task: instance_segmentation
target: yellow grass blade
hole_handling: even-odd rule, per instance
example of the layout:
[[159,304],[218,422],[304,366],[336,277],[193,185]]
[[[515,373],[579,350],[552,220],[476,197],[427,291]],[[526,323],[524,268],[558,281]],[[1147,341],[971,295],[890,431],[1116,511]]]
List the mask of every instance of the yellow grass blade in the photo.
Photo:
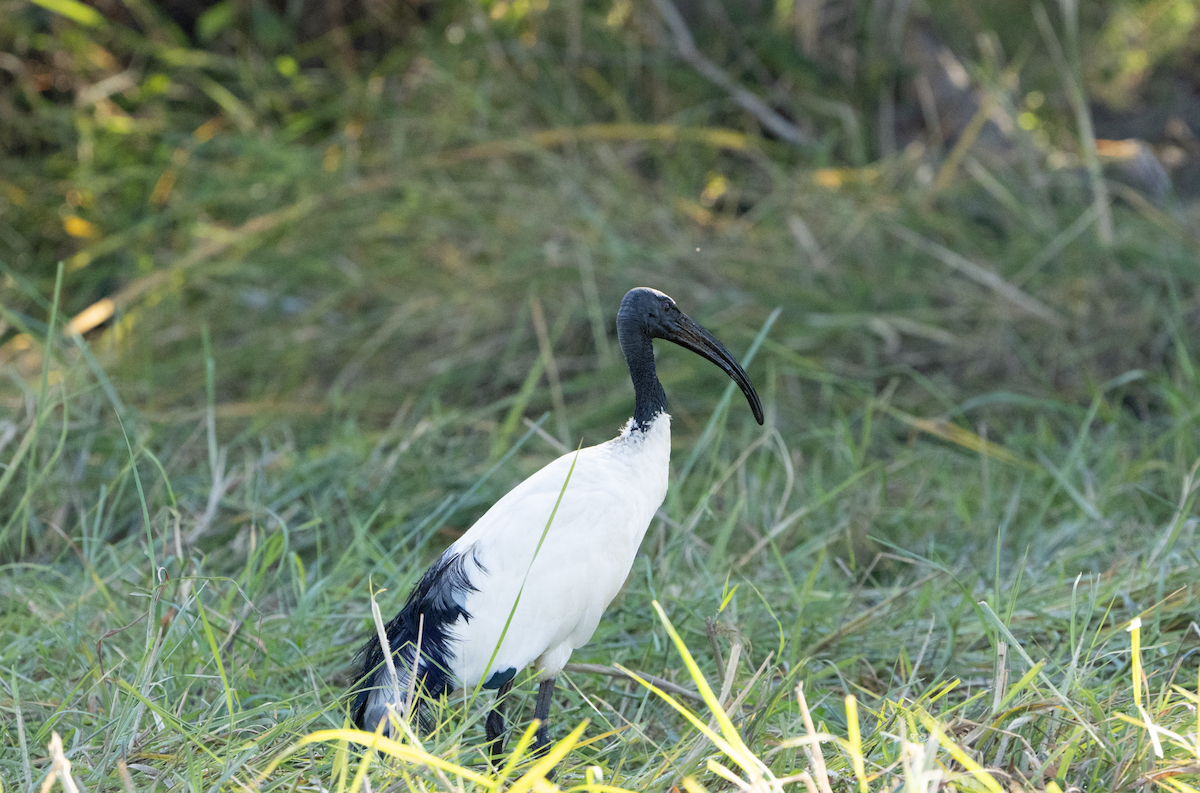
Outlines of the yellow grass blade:
[[706,761],[706,767],[711,773],[724,779],[743,791],[750,791],[751,787],[735,773],[714,759],[711,758]]
[[1144,674],[1142,668],[1140,646],[1140,633],[1141,621],[1140,617],[1134,617],[1127,629],[1131,636],[1131,660],[1132,684],[1135,694],[1135,704],[1140,711],[1143,705],[1143,695],[1142,697]]
[[944,419],[925,419],[916,417],[892,407],[884,407],[888,414],[919,431],[926,433],[1008,464],[1035,470],[1037,466],[996,443],[985,439]]
[[508,778],[535,738],[537,726],[535,719],[527,728],[511,751],[508,761],[504,765],[495,781],[497,787],[501,786]]
[[847,720],[847,728],[849,741],[850,755],[855,775],[858,780],[861,793],[868,793],[868,787],[863,756],[861,735],[856,698],[852,695],[847,695],[844,700]]
[[619,664],[614,665],[634,680],[658,696],[679,713],[683,716],[722,752],[729,756],[733,757],[737,750],[719,735],[711,730],[708,726],[685,706],[681,704],[669,694],[643,678],[635,672],[627,669]]
[[984,769],[959,746],[944,733],[934,718],[922,709],[917,709],[917,716],[930,734],[935,737],[940,745],[964,768],[984,785],[990,793],[1005,793],[1004,789],[996,779]]
[[767,768],[744,744],[740,735],[723,708],[685,644],[670,622],[660,604],[654,600],[653,606],[679,653],[696,685],[699,692],[715,718],[726,741],[733,751],[725,753],[748,773],[761,775]]
[[1200,793],[1200,789],[1181,781],[1176,778],[1164,777],[1155,777],[1154,782],[1175,793]]
[[691,128],[668,124],[651,125],[626,123],[596,124],[547,130],[519,138],[489,142],[443,152],[427,159],[428,164],[442,166],[473,160],[493,158],[527,151],[533,148],[549,148],[572,143],[596,141],[655,141],[668,143],[688,142],[735,150],[745,150],[752,147],[747,136],[733,130],[718,128]]
[[545,777],[556,764],[560,762],[575,745],[586,728],[589,721],[585,719],[567,736],[556,743],[525,775],[520,778],[508,789],[507,793],[525,793],[535,787],[536,782],[545,781]]
[[259,776],[259,782],[264,780],[291,754],[303,747],[311,744],[341,741],[351,742],[396,758],[414,765],[423,765],[449,772],[491,789],[493,782],[488,777],[472,770],[449,762],[427,752],[395,741],[389,738],[355,729],[342,728],[316,731],[303,737],[273,760]]

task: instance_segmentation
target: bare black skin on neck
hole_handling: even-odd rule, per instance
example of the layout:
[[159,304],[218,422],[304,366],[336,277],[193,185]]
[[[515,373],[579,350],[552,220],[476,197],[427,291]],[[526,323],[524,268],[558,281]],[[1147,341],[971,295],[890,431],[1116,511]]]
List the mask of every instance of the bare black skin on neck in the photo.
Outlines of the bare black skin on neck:
[[622,333],[620,320],[618,322],[618,335],[629,369],[635,392],[635,408],[633,417],[636,425],[635,429],[646,431],[653,419],[667,410],[667,398],[656,373],[652,339],[642,328],[628,328]]
[[628,292],[621,304],[617,319],[618,338],[629,369],[635,393],[634,429],[646,431],[653,419],[667,410],[667,398],[656,373],[652,338],[652,322],[661,311],[661,299],[669,300],[666,296],[648,289],[635,289]]
[[635,392],[635,428],[646,431],[655,417],[667,411],[667,402],[665,393],[656,373],[652,340],[656,338],[670,341],[703,356],[724,370],[742,389],[758,422],[762,424],[764,420],[761,403],[746,373],[725,347],[705,329],[678,309],[673,299],[661,292],[647,287],[639,287],[629,291],[623,299],[617,317],[618,336],[630,373]]

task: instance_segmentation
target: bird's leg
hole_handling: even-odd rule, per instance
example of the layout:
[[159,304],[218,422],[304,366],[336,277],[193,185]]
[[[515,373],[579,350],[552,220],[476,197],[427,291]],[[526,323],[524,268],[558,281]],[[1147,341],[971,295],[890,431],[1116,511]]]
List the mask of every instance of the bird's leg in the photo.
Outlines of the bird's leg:
[[541,756],[547,751],[551,742],[548,727],[549,717],[555,684],[555,678],[551,677],[540,682],[535,707],[534,716],[539,722],[534,743],[534,756]]
[[[548,729],[550,710],[552,703],[555,684],[555,678],[551,677],[540,682],[535,707],[534,717],[540,722],[536,734],[532,753],[535,758],[540,758],[548,752],[551,742]],[[555,772],[552,767],[545,775],[545,779],[550,782],[554,782]]]
[[501,685],[497,691],[494,704],[487,717],[485,725],[487,740],[490,746],[490,753],[493,758],[499,757],[504,749],[506,727],[504,715],[504,701],[513,684],[512,679]]

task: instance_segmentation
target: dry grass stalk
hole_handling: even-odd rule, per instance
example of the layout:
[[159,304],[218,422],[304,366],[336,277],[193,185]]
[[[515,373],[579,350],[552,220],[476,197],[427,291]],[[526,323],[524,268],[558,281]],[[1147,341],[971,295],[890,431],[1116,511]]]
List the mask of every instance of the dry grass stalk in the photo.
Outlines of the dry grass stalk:
[[61,783],[65,793],[84,793],[76,783],[71,773],[71,764],[64,754],[61,737],[55,730],[48,746],[50,755],[51,767],[48,775],[40,787],[40,793],[49,793],[56,779]]

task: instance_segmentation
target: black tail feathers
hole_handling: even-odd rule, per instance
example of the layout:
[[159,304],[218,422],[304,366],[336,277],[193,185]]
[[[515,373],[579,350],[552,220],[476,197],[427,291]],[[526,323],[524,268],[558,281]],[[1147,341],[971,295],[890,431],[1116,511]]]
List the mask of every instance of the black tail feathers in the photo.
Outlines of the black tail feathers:
[[351,712],[355,725],[361,730],[374,731],[390,706],[403,713],[412,673],[417,675],[417,694],[439,699],[454,687],[455,681],[450,671],[455,651],[453,626],[460,618],[465,621],[471,618],[463,606],[465,593],[476,590],[468,577],[466,566],[468,558],[475,568],[483,570],[473,558],[447,551],[429,568],[411,592],[404,607],[386,627],[387,643],[391,650],[396,675],[394,681],[385,661],[384,650],[377,636],[367,640],[356,659],[360,672],[352,690],[353,698]]

